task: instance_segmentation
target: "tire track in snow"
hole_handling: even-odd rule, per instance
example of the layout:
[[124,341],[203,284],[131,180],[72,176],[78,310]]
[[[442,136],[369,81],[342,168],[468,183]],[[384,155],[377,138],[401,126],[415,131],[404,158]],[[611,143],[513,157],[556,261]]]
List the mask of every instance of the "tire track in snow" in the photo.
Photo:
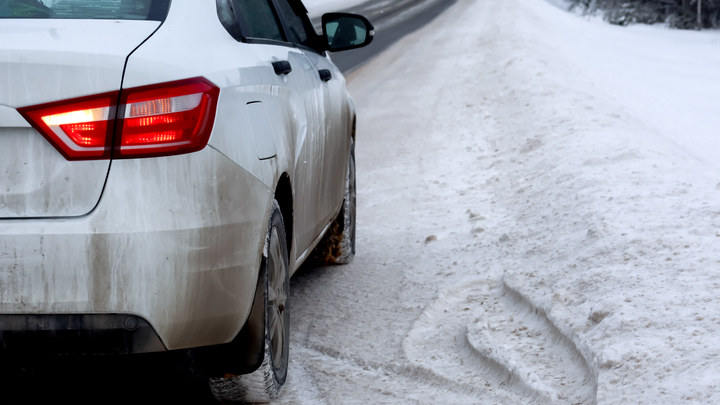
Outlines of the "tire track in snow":
[[512,403],[524,402],[568,404],[596,404],[597,381],[590,367],[573,342],[558,329],[541,310],[533,306],[516,291],[501,282],[496,284],[483,280],[466,282],[445,291],[428,307],[415,323],[403,345],[408,361],[427,372],[463,385],[482,386],[489,392],[505,391],[517,397]]
[[[590,365],[571,339],[563,333],[547,316],[543,310],[534,306],[517,291],[503,282],[498,290],[500,297],[497,304],[491,300],[492,305],[484,310],[484,318],[467,327],[468,342],[481,354],[500,362],[518,378],[525,379],[534,389],[548,394],[554,403],[587,404],[596,404],[597,381]],[[488,350],[498,346],[498,342],[503,342],[503,350],[493,353]]]
[[[311,345],[311,347],[294,347],[295,358],[302,358],[303,368],[317,368],[320,372],[334,377],[338,376],[352,380],[355,384],[369,388],[382,395],[393,398],[391,402],[427,404],[445,403],[464,404],[474,404],[521,403],[523,399],[511,393],[499,391],[491,395],[484,386],[475,386],[458,382],[432,372],[425,368],[402,361],[391,363],[384,363],[364,360],[356,357],[344,355],[332,348],[318,345]],[[285,397],[282,403],[316,403],[297,400],[299,398]],[[354,403],[354,399],[348,399],[343,403]]]

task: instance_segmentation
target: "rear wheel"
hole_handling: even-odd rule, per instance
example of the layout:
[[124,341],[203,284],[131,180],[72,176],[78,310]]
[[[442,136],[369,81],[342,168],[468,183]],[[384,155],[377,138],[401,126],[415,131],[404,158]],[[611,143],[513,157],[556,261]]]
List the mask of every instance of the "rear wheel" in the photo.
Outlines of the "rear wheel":
[[349,158],[348,167],[343,204],[340,212],[337,217],[313,252],[313,260],[319,265],[342,264],[350,263],[354,257],[355,253],[356,215],[356,191],[355,168],[354,140],[351,140],[351,149]]
[[265,278],[264,301],[265,310],[263,360],[261,366],[253,373],[241,375],[227,375],[223,378],[210,378],[210,390],[219,402],[267,402],[279,395],[286,380],[289,357],[289,314],[287,302],[289,286],[289,270],[287,241],[282,217],[278,203],[274,202],[273,211],[269,220],[264,258],[260,276]]

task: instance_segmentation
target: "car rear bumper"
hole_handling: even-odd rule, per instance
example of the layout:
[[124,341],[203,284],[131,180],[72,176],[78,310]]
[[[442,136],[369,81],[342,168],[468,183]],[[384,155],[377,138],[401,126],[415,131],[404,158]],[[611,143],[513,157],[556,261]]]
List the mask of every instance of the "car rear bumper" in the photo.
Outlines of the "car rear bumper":
[[16,315],[0,315],[0,354],[28,355],[32,356],[57,355],[122,354],[156,352],[166,350],[160,338],[147,321],[136,316],[120,314],[40,315]]
[[[103,195],[98,205],[90,214],[80,218],[0,221],[0,314],[54,315],[123,314],[147,321],[167,350],[224,343],[230,341],[242,326],[251,308],[262,252],[267,218],[273,197],[270,189],[246,171],[212,148],[208,147],[200,152],[172,157],[113,161]],[[161,347],[151,345],[143,351],[155,351]]]

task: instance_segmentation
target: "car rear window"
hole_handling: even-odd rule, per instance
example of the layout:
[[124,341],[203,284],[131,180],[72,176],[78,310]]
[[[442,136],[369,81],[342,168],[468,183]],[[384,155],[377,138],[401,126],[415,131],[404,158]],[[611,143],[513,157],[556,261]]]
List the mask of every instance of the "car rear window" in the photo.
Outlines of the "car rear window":
[[151,20],[164,21],[169,7],[170,0],[0,0],[0,18],[43,18],[66,19],[106,19],[129,20]]

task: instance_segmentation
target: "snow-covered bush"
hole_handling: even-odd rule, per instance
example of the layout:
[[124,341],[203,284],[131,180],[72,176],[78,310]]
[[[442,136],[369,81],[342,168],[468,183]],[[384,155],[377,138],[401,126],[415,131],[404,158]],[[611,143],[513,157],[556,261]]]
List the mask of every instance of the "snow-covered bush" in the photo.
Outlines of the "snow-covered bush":
[[648,24],[659,23],[666,23],[673,28],[693,29],[698,27],[697,2],[702,1],[701,8],[701,20],[704,28],[715,28],[720,27],[720,0],[571,0],[570,8],[586,13],[602,12],[606,20],[612,24],[625,25],[636,23],[644,23]]

